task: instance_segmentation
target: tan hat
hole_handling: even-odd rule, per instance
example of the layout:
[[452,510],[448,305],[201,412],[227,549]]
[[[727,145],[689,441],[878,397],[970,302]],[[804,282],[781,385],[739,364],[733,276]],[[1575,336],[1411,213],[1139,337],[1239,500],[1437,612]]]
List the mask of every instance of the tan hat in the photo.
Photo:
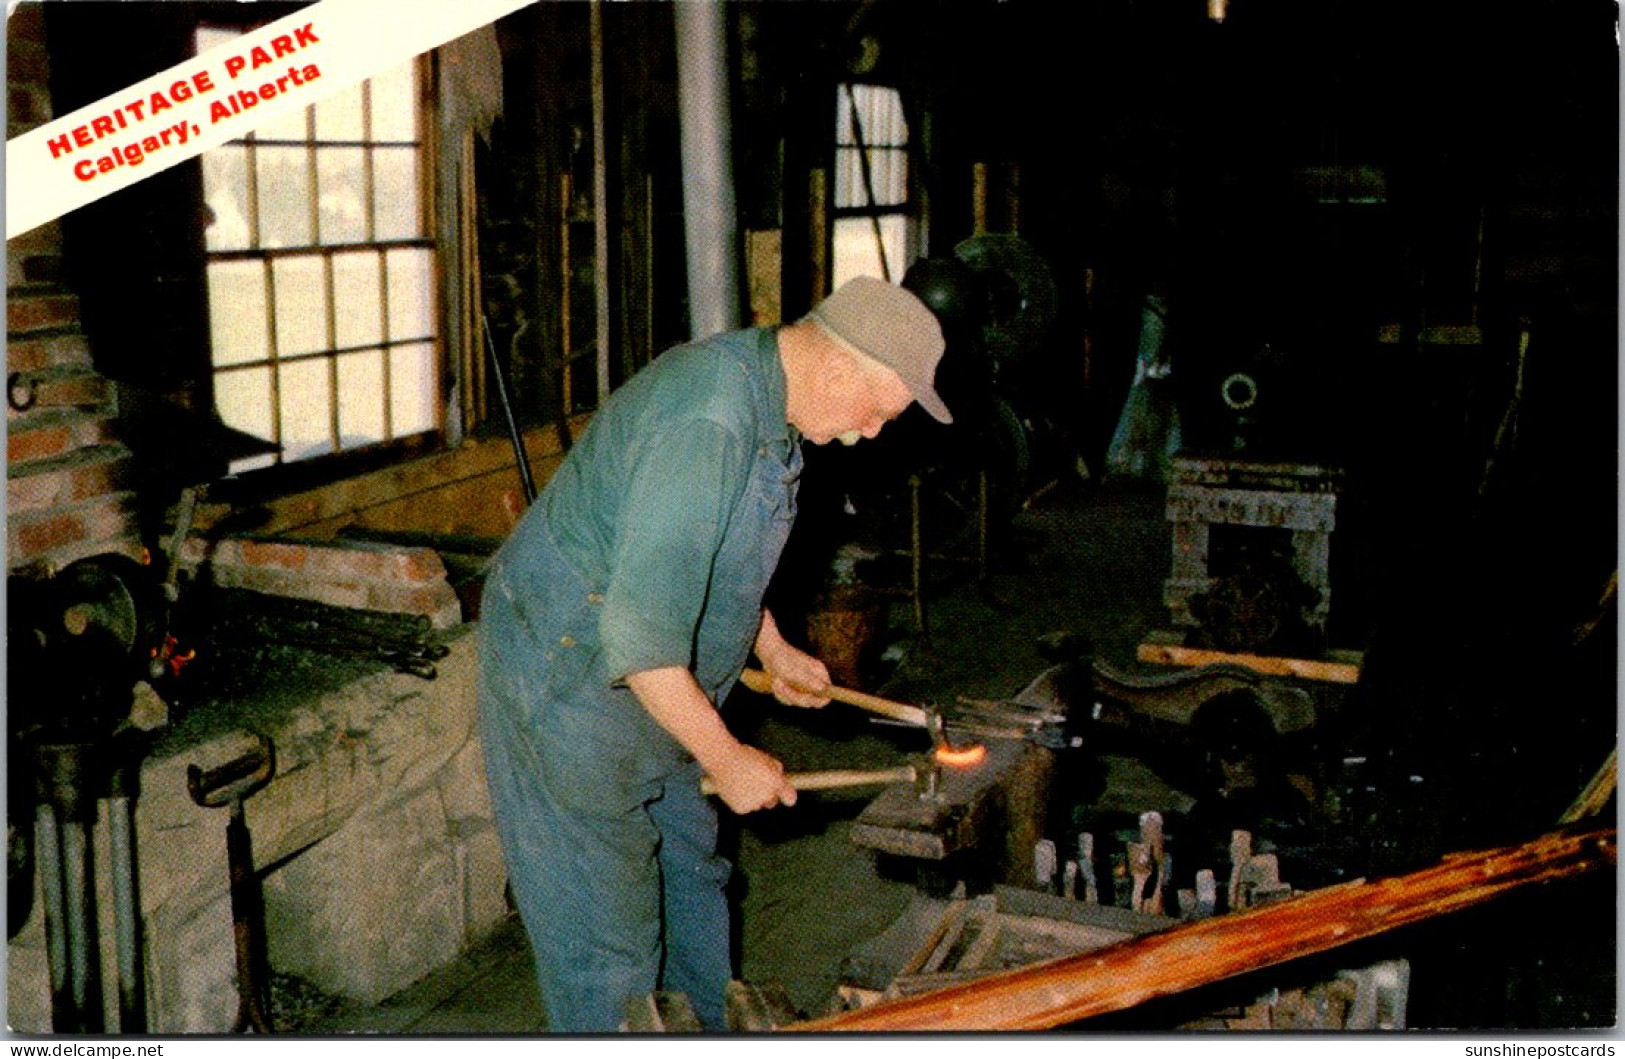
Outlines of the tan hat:
[[931,310],[911,292],[878,278],[864,276],[851,279],[817,305],[808,315],[839,343],[888,367],[902,379],[920,405],[936,420],[947,425],[953,418],[934,388],[934,374],[946,347],[940,325]]

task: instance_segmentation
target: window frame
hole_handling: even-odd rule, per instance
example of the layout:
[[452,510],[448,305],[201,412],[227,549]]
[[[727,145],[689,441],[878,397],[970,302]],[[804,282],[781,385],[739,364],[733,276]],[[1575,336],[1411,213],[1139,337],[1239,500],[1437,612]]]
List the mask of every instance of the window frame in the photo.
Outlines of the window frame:
[[[880,277],[892,282],[900,282],[908,266],[920,256],[922,240],[919,212],[919,172],[915,132],[903,90],[896,85],[852,79],[836,81],[835,134],[831,140],[831,179],[828,233],[828,249],[832,287],[851,277],[841,274],[836,231],[840,222],[867,219],[876,230],[885,219],[898,218],[903,224],[900,261],[892,262],[881,242],[872,255],[881,269]],[[872,131],[863,125],[859,100],[860,88],[895,93],[898,116],[904,136],[903,142],[876,142]],[[902,201],[875,203],[876,186],[872,176],[876,153],[887,152],[898,154],[904,169]],[[849,152],[857,152],[861,184],[855,190],[864,200],[862,205],[840,205],[843,190],[842,175],[848,168],[842,157]]]
[[[311,203],[310,242],[296,246],[213,249],[200,237],[199,281],[204,303],[211,316],[200,401],[219,416],[218,382],[223,373],[269,368],[271,384],[266,400],[276,442],[282,415],[275,381],[280,364],[326,361],[328,451],[287,459],[280,453],[266,466],[223,471],[215,486],[234,496],[263,497],[316,487],[444,450],[450,437],[445,392],[450,371],[445,314],[447,280],[436,193],[437,163],[437,65],[432,51],[415,57],[414,140],[374,140],[365,126],[358,141],[316,140],[314,109],[321,101],[301,111],[307,135],[300,141],[266,138],[255,131],[212,150],[246,150],[247,194],[254,194],[254,154],[260,147],[306,146],[312,182],[319,180],[321,147],[361,149],[368,208],[362,242],[323,242],[317,222],[319,197]],[[216,262],[263,261],[267,342],[273,343],[260,359],[221,366],[216,357],[209,272]],[[274,348],[277,309],[272,274],[276,262],[300,258],[320,262],[326,312],[324,341],[317,350],[283,354]],[[353,348],[336,343],[332,262],[346,253],[378,258],[379,332],[375,339]],[[379,393],[383,406],[383,439],[342,448],[340,357],[368,350],[380,354]],[[416,151],[417,234],[396,238],[376,239],[374,153],[407,147]],[[422,250],[428,252],[426,334],[399,338],[390,333],[389,275],[384,256],[398,250]],[[397,436],[392,418],[397,403],[389,395],[391,350],[426,345],[430,377],[421,383],[427,392],[428,428]],[[210,7],[195,19],[192,40],[208,29],[245,33],[268,20],[260,11],[242,13]],[[208,205],[200,161],[199,206]]]

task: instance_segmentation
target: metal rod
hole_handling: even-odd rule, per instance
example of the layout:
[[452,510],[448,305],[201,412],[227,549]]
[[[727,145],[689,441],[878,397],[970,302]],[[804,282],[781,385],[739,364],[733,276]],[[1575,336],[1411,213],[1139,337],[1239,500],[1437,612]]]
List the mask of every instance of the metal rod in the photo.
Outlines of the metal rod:
[[536,489],[522,435],[510,398],[504,369],[498,358],[487,317],[482,312],[481,321],[482,331],[491,367],[492,376],[504,414],[514,452],[523,492],[528,506],[536,500]]
[[589,9],[591,65],[591,96],[593,152],[595,336],[597,391],[594,407],[602,405],[611,391],[611,341],[608,161],[605,79],[605,52],[602,0],[592,0]]
[[68,1008],[67,978],[68,974],[66,919],[66,900],[63,887],[62,860],[59,824],[53,806],[43,803],[38,806],[36,817],[36,855],[45,907],[45,926],[49,975],[53,1004],[53,1026],[66,1016]]
[[108,798],[112,890],[114,905],[119,997],[120,1003],[119,1022],[120,1032],[141,1033],[146,1031],[145,1004],[141,954],[141,925],[137,895],[137,864],[135,854],[131,799],[122,795]]
[[93,1025],[91,1016],[93,971],[97,950],[91,907],[89,824],[70,820],[61,830],[65,905],[66,909],[67,990],[72,1026],[66,1028],[71,1032],[96,1032],[102,1028]]

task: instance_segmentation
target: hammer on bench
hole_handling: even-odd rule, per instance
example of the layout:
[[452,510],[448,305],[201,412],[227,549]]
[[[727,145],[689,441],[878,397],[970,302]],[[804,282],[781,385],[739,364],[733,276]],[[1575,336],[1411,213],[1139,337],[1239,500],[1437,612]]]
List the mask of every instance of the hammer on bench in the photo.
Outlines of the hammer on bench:
[[188,791],[197,805],[214,808],[230,806],[226,839],[239,997],[239,1009],[232,1033],[244,1033],[251,1029],[262,1034],[273,1034],[267,976],[263,973],[264,963],[263,918],[250,838],[244,811],[244,801],[271,780],[275,767],[272,743],[260,734],[256,746],[233,760],[207,771],[194,763],[187,768]]

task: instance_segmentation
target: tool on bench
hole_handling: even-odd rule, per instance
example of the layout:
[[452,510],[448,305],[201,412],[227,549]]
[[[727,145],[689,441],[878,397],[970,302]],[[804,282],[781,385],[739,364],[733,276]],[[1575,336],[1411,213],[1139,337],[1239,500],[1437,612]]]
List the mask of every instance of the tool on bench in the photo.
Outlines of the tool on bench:
[[261,735],[256,746],[228,763],[206,771],[195,764],[188,766],[187,778],[188,790],[196,804],[206,807],[231,807],[227,830],[227,851],[240,1009],[232,1032],[241,1034],[251,1029],[267,1035],[273,1032],[264,959],[263,913],[244,807],[245,800],[271,780],[275,767],[272,743]]
[[[987,748],[982,744],[955,745],[948,740],[943,716],[934,709],[898,702],[860,691],[832,685],[823,691],[829,698],[909,725],[926,729],[931,739],[935,755],[942,764],[957,766],[971,766],[986,758]],[[760,670],[746,668],[741,675],[741,681],[750,689],[762,694],[772,694],[772,677]]]

